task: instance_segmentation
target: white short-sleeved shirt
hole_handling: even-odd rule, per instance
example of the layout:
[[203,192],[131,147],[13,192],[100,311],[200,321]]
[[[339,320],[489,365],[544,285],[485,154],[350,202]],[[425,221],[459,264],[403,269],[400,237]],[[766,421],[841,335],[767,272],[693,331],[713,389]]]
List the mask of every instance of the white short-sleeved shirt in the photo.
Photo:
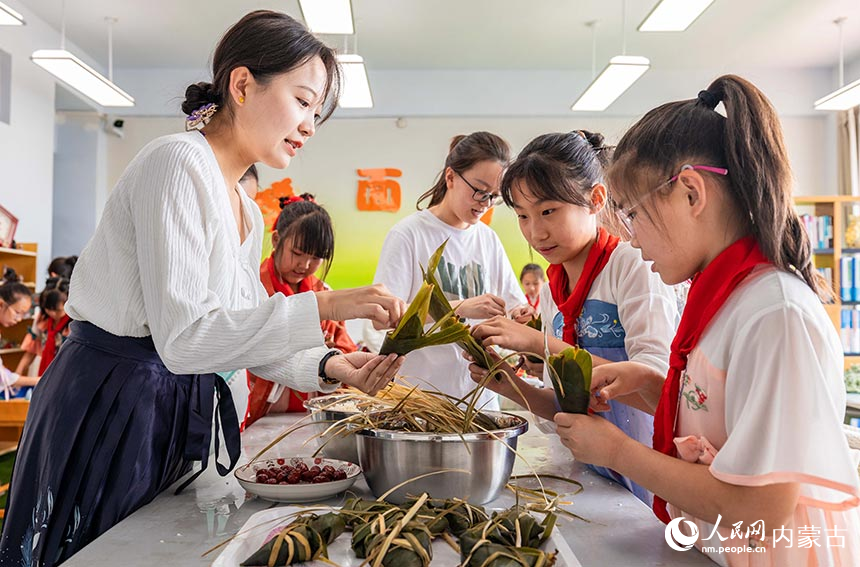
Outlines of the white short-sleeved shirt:
[[[615,362],[630,360],[645,364],[663,374],[667,373],[670,348],[678,322],[676,294],[651,269],[651,263],[643,261],[640,252],[628,243],[622,242],[616,248],[592,285],[577,321],[577,345],[593,355]],[[616,401],[611,401],[609,411],[599,414],[618,427],[630,437],[648,446],[652,445],[654,416]],[[545,284],[541,291],[540,311],[544,332],[563,341],[564,319],[552,297],[550,286]],[[592,467],[599,473],[620,483],[630,490],[649,506],[654,496],[644,488],[615,472],[602,467]],[[543,432],[556,432],[555,423],[538,417],[537,424]],[[553,387],[546,367],[543,378],[545,387]]]
[[[410,215],[393,226],[385,239],[373,283],[383,283],[392,294],[410,303],[423,283],[422,267],[426,267],[430,257],[443,242],[448,241],[436,275],[449,300],[459,300],[490,293],[503,298],[508,311],[527,302],[501,243],[493,230],[482,222],[465,229],[455,228],[445,223],[428,210],[422,210]],[[425,348],[407,355],[400,374],[420,386],[428,384],[452,396],[462,397],[476,386],[469,376],[468,363],[462,356],[462,349],[456,345],[443,345]],[[499,409],[497,396],[487,390],[480,401],[486,409]],[[468,320],[471,325],[478,324],[478,320]]]
[[[787,482],[801,483],[800,499],[787,529],[794,534],[791,548],[782,540],[766,553],[708,554],[722,565],[860,565],[860,486],[857,471],[858,451],[849,449],[841,426],[846,408],[842,349],[835,329],[818,298],[799,277],[770,266],[756,268],[729,298],[689,356],[682,386],[675,443],[681,459],[710,465],[710,472],[719,480],[735,485],[756,486]],[[720,535],[729,538],[722,544],[715,535],[710,541],[701,541],[714,530],[710,524],[670,505],[670,515],[697,522],[701,536],[697,546],[739,546],[747,542],[730,538],[732,526],[720,523]],[[817,543],[810,548],[797,546],[804,527],[817,529]],[[767,537],[772,540],[774,526],[764,526]]]
[[[651,271],[652,263],[643,261],[640,251],[622,241],[613,252],[604,268],[596,278],[587,296],[577,324],[579,346],[594,354],[613,360],[617,360],[609,351],[605,357],[601,352],[623,349],[627,360],[639,362],[653,368],[663,374],[667,374],[669,352],[679,319],[675,292],[663,283],[658,274]],[[563,317],[553,299],[549,285],[544,285],[540,293],[540,312],[544,330],[556,338],[563,339]]]
[[248,234],[241,244],[221,169],[209,144],[201,133],[194,131],[158,138],[144,147],[127,168],[109,198],[96,232],[78,259],[66,309],[72,319],[90,322],[116,336],[151,337],[166,368],[179,375],[251,369],[258,376],[304,391],[322,389],[317,376],[319,361],[329,349],[324,346],[315,294],[268,297],[260,281],[258,269],[262,245],[263,221],[258,206],[239,188]]

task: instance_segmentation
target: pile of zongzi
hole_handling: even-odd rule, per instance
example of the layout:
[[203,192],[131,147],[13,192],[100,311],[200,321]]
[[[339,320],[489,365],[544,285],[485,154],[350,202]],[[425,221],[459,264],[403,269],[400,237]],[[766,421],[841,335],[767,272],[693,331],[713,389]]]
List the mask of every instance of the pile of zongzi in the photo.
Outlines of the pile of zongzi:
[[425,493],[398,506],[384,501],[349,498],[338,513],[330,513],[319,516],[312,513],[301,515],[277,533],[240,565],[277,567],[296,564],[321,558],[328,559],[327,548],[347,527],[352,530],[351,547],[356,556],[372,567],[428,567],[432,559],[432,540],[437,537],[444,537],[457,549],[450,536],[458,536],[462,565],[470,567],[548,567],[555,563],[555,554],[536,549],[547,540],[557,518],[550,512],[541,523],[524,508],[516,507],[488,516],[484,510],[459,499],[432,499]]
[[471,527],[460,536],[461,564],[466,567],[547,567],[555,564],[555,554],[537,549],[549,538],[557,517],[552,513],[547,514],[541,524],[524,508],[516,506],[502,512],[494,513],[491,519]]
[[274,567],[292,565],[321,558],[327,558],[327,546],[345,531],[345,520],[337,513],[328,513],[321,516],[314,514],[308,514],[300,516],[281,530],[258,550],[244,561],[240,565],[251,567],[263,566]]

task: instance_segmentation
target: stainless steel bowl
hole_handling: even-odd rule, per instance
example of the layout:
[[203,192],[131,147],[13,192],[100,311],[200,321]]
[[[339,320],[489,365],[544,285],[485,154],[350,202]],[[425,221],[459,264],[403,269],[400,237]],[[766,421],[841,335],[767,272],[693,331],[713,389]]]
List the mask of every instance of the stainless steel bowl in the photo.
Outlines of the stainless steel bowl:
[[[352,411],[335,411],[330,407],[336,407],[338,403],[351,398],[351,394],[335,394],[311,399],[304,402],[304,407],[311,412],[311,420],[315,423],[314,428],[318,434],[322,434],[333,424],[352,415],[362,412],[358,410]],[[322,446],[322,454],[329,458],[355,463],[359,463],[356,441],[354,433],[334,436],[332,434],[318,438],[318,446]]]
[[483,504],[494,500],[510,478],[516,454],[510,449],[516,449],[518,436],[528,431],[528,421],[518,416],[500,412],[483,412],[497,421],[502,428],[491,433],[443,434],[418,433],[371,429],[359,431],[355,436],[357,442],[359,461],[370,489],[377,498],[402,482],[431,472],[453,469],[469,472],[442,472],[410,482],[392,493],[386,500],[401,504],[407,496],[427,492],[434,498],[463,498],[474,504]]

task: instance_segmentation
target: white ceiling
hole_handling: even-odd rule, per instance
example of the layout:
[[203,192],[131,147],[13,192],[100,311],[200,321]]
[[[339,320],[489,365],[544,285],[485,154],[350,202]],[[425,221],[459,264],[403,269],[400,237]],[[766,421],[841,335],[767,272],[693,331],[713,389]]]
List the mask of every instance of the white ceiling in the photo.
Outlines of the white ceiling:
[[[591,69],[591,34],[583,23],[598,19],[597,67],[602,68],[608,58],[621,52],[622,0],[352,0],[357,31],[358,51],[372,69]],[[800,68],[835,66],[838,58],[837,31],[831,20],[846,15],[845,34],[846,60],[860,53],[860,0],[718,0],[684,33],[638,33],[635,29],[657,0],[628,0],[627,53],[648,56],[655,68],[679,69]],[[300,19],[298,0],[66,0],[66,36],[99,63],[107,64],[107,30],[105,16],[118,17],[114,33],[114,63],[117,68],[205,68],[220,35],[247,11],[262,8],[282,10]],[[61,0],[22,0],[38,16],[59,30]],[[325,37],[335,47],[343,47],[343,37]]]

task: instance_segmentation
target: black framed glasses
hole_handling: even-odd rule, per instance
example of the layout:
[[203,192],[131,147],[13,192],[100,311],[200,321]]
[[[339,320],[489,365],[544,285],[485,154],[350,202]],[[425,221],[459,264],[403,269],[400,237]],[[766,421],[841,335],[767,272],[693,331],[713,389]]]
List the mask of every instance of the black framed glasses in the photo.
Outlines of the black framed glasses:
[[491,208],[499,205],[503,202],[502,195],[492,193],[477,188],[468,181],[459,171],[453,170],[466,184],[473,192],[472,199],[480,203],[488,203]]

